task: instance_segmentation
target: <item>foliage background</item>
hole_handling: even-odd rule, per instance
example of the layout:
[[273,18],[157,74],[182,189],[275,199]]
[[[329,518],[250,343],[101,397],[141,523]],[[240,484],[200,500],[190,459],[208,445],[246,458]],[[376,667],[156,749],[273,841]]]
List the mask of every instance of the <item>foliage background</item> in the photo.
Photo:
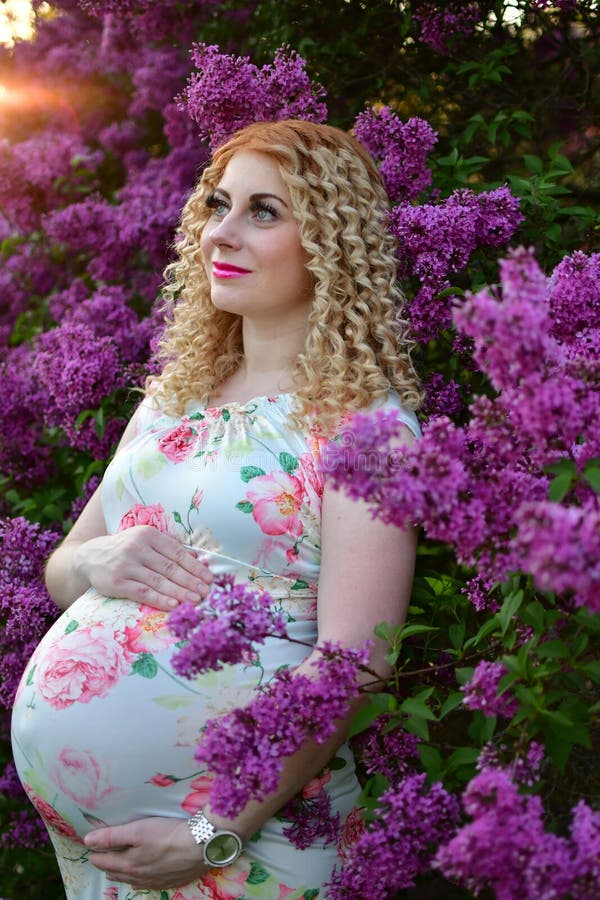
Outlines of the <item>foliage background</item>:
[[[320,4],[290,0],[113,3],[107,0],[35,4],[37,37],[0,55],[0,82],[7,87],[0,110],[0,237],[3,251],[0,272],[0,539],[3,549],[2,725],[0,762],[9,764],[9,710],[18,670],[54,615],[40,581],[42,560],[57,536],[67,530],[104,469],[118,433],[136,401],[159,322],[154,303],[180,208],[208,151],[191,116],[173,103],[194,68],[189,52],[194,42],[218,45],[224,53],[248,55],[256,66],[270,65],[279,47],[295,49],[307,62],[309,76],[327,89],[328,122],[349,129],[365,107],[389,105],[403,122],[417,115],[439,134],[426,163],[432,183],[408,201],[414,206],[444,203],[457,188],[485,192],[508,184],[525,218],[506,240],[474,241],[436,287],[426,309],[439,325],[420,339],[417,361],[429,390],[424,417],[446,412],[460,429],[469,421],[472,398],[499,394],[469,340],[453,331],[449,312],[453,299],[499,281],[498,260],[512,244],[533,247],[540,267],[549,274],[567,254],[598,251],[600,176],[600,15],[595,2],[484,2],[465,4],[340,0]],[[482,601],[474,605],[472,579],[486,573],[460,563],[460,548],[434,532],[421,542],[409,632],[390,637],[399,660],[396,684],[373,699],[357,729],[382,712],[421,741],[414,767],[459,795],[473,777],[482,748],[492,742],[503,766],[525,761],[533,739],[545,747],[544,759],[522,790],[542,797],[548,829],[566,835],[572,807],[581,799],[598,808],[598,618],[573,601],[573,588],[554,590],[551,578],[542,591],[530,572],[515,571],[500,584],[479,584]],[[62,897],[52,853],[39,845],[40,833],[7,768],[0,797],[0,891],[5,898],[24,896]],[[567,452],[549,455],[544,489],[555,503],[597,512],[597,431],[577,438],[589,451],[580,467]],[[491,715],[462,701],[477,662],[503,660],[506,689],[517,703],[513,716]],[[495,896],[493,872],[468,887],[458,876],[453,884],[429,867],[430,851],[422,861],[415,887],[402,887],[398,897],[470,897],[475,887]],[[585,327],[598,328],[598,268],[593,270]],[[373,810],[388,781],[380,774],[366,778],[365,805]],[[461,220],[447,233],[433,235],[434,245],[452,255]],[[222,69],[211,82],[216,104],[225,104],[228,75]],[[424,280],[408,265],[404,285],[409,300],[417,296]],[[497,463],[498,502],[503,501],[501,463]],[[581,377],[591,391],[595,389],[589,366]]]

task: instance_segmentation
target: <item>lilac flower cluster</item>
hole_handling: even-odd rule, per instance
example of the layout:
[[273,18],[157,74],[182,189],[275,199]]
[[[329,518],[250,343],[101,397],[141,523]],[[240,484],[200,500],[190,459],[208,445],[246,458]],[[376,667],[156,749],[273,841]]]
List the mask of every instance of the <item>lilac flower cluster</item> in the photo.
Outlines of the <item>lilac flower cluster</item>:
[[465,693],[464,704],[470,710],[481,710],[485,715],[512,718],[519,708],[517,700],[511,695],[504,694],[498,695],[498,689],[499,683],[507,671],[503,663],[494,663],[486,661],[480,661],[476,667],[470,681],[462,688]]
[[93,171],[101,161],[103,153],[89,151],[78,136],[60,131],[50,130],[13,145],[5,139],[0,141],[0,206],[4,215],[16,231],[26,234],[39,226],[42,213],[61,205],[77,196],[77,188],[82,178],[76,176],[74,162],[85,165],[86,170]]
[[378,717],[370,728],[353,741],[353,746],[361,763],[367,774],[379,773],[385,777],[393,784],[398,782],[407,775],[419,755],[418,750],[420,739],[415,735],[404,730],[386,714]]
[[[583,476],[584,466],[600,453],[600,393],[590,388],[597,382],[598,368],[593,349],[571,353],[570,338],[562,343],[551,333],[557,322],[551,318],[548,282],[529,251],[518,250],[501,263],[502,294],[484,291],[468,299],[454,315],[459,332],[474,340],[475,358],[498,392],[495,397],[477,396],[470,406],[470,422],[459,428],[445,416],[432,417],[424,428],[423,440],[413,447],[390,451],[391,443],[402,423],[389,413],[355,417],[341,444],[332,444],[325,455],[329,477],[353,496],[367,500],[382,519],[402,526],[408,521],[422,523],[430,537],[455,546],[460,561],[475,568],[483,579],[502,580],[518,569],[532,573],[541,587],[559,592],[577,604],[599,609],[600,589],[598,566],[598,511],[596,495]],[[547,500],[549,478],[545,467],[562,459],[572,460],[577,469],[576,489],[562,506]],[[560,292],[561,272],[550,280],[554,297]],[[568,265],[562,264],[562,278],[567,278]]]
[[[514,784],[531,787],[539,781],[541,769],[545,756],[545,747],[535,741],[531,741],[524,750],[520,748],[511,754],[509,748],[503,743],[498,746],[490,743],[485,745],[478,757],[476,765],[478,772],[490,768],[506,768]],[[507,755],[509,759],[508,764],[503,765],[503,761]]]
[[21,517],[10,519],[0,519],[0,556],[2,563],[0,570],[0,620],[2,624],[0,631],[0,703],[7,708],[11,707],[21,674],[33,650],[57,614],[56,607],[50,599],[43,582],[43,564],[58,540],[58,534],[52,530],[45,530]]
[[[45,421],[49,426],[61,426],[75,446],[82,444],[90,449],[87,436],[83,439],[77,418],[82,411],[96,408],[107,395],[124,384],[124,380],[117,348],[112,338],[99,336],[86,325],[68,321],[63,325],[41,335],[37,341],[36,354],[33,363],[33,373],[46,392]],[[98,453],[107,452],[108,446],[97,446]],[[109,439],[114,441],[114,433]]]
[[347,714],[350,701],[358,692],[358,673],[369,661],[369,646],[357,650],[325,642],[319,649],[317,660],[313,663],[314,677],[285,668],[278,670],[272,680],[260,690],[250,703],[208,723],[196,751],[196,759],[214,774],[210,795],[211,807],[219,814],[235,817],[251,798],[261,800],[277,788],[285,757],[294,754],[309,738],[318,743],[325,743],[335,731],[335,722]]
[[401,783],[385,792],[380,799],[376,822],[367,830],[350,849],[348,858],[342,871],[335,870],[326,895],[332,900],[344,900],[349,897],[367,897],[371,900],[393,900],[398,891],[414,886],[416,876],[428,869],[431,860],[432,849],[453,832],[457,824],[459,811],[458,802],[438,783],[426,788],[424,774],[407,776]]
[[356,137],[379,163],[380,173],[391,201],[398,202],[411,200],[431,184],[431,172],[426,165],[427,156],[437,141],[437,134],[425,120],[413,116],[404,124],[394,111],[387,106],[380,109],[367,109],[357,116],[354,126],[354,133]]
[[179,99],[180,108],[185,109],[197,125],[201,139],[209,138],[212,151],[222,144],[237,130],[255,121],[265,121],[289,118],[302,118],[310,121],[323,122],[327,114],[326,106],[322,101],[325,92],[322,86],[310,80],[305,70],[305,61],[294,51],[281,48],[275,53],[273,63],[259,68],[246,57],[223,54],[216,45],[196,44],[192,51],[192,58],[198,71],[192,74],[188,84]]
[[482,12],[478,2],[459,3],[454,0],[442,4],[429,2],[417,4],[413,4],[413,15],[420,25],[420,40],[442,55],[447,55],[456,42],[456,35],[469,35],[473,33],[475,25],[481,20]]
[[424,381],[425,399],[422,412],[428,416],[434,416],[445,415],[452,419],[465,411],[465,404],[462,398],[459,384],[452,379],[446,381],[441,373],[433,373]]
[[174,654],[172,660],[174,669],[180,674],[190,678],[202,672],[221,669],[224,663],[238,663],[253,650],[253,643],[263,643],[267,636],[284,637],[286,633],[286,622],[284,616],[275,610],[273,598],[266,592],[251,589],[244,583],[235,583],[232,575],[227,574],[215,577],[212,588],[207,598],[197,605],[183,603],[169,614],[169,627],[178,638],[186,642],[185,646]]
[[283,827],[282,832],[295,847],[302,850],[308,848],[319,838],[324,845],[339,840],[340,828],[340,813],[333,814],[331,806],[331,797],[325,790],[321,790],[314,796],[305,799],[302,794],[298,795],[281,810],[281,818],[291,820],[292,824]]
[[438,849],[434,864],[449,878],[477,894],[488,888],[498,900],[514,900],[518,897],[527,900],[562,900],[567,896],[573,900],[592,900],[596,895],[600,870],[600,813],[595,813],[582,801],[574,808],[570,839],[545,831],[543,806],[540,797],[521,794],[507,773],[503,769],[489,768],[477,775],[468,785],[463,795],[464,809],[473,821],[459,829],[454,837]]
[[399,278],[416,278],[421,285],[416,295],[409,303],[408,310],[413,331],[419,340],[428,341],[450,325],[452,296],[439,297],[440,292],[450,287],[449,276],[461,271],[467,264],[473,252],[482,247],[499,247],[510,239],[523,219],[518,199],[512,195],[506,186],[477,194],[468,189],[455,190],[447,199],[439,203],[414,206],[406,201],[391,209],[389,228],[398,241]]
[[45,393],[31,373],[34,357],[32,349],[23,345],[8,350],[4,360],[0,362],[0,468],[4,475],[12,480],[13,484],[27,488],[44,480],[52,470],[51,448],[40,439],[43,428],[43,415],[45,407]]
[[514,540],[522,559],[522,567],[531,574],[541,589],[560,593],[573,590],[577,604],[585,604],[593,609],[597,609],[600,590],[600,506],[594,498],[590,498],[579,507],[566,506],[548,501],[522,505],[515,516],[518,532]]

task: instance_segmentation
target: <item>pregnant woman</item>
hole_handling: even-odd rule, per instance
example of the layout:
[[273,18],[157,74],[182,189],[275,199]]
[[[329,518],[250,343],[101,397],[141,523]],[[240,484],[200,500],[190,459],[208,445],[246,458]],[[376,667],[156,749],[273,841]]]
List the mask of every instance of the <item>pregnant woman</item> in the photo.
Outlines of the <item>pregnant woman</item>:
[[[353,137],[335,128],[293,120],[253,125],[237,133],[217,151],[183,210],[176,261],[166,269],[167,327],[160,347],[164,366],[131,419],[101,486],[47,566],[47,587],[63,613],[38,646],[24,674],[13,711],[13,748],[19,774],[53,841],[69,900],[252,898],[324,898],[326,884],[361,824],[355,805],[360,791],[345,736],[351,712],[325,744],[309,742],[286,761],[277,790],[261,802],[252,801],[230,820],[212,811],[208,797],[212,774],[197,764],[193,753],[207,722],[249,702],[283,665],[311,674],[322,641],[361,646],[379,621],[402,622],[408,602],[414,565],[415,533],[373,520],[367,508],[330,489],[323,477],[323,447],[356,410],[394,409],[400,419],[399,443],[412,441],[419,431],[414,411],[421,397],[400,318],[392,240],[385,227],[388,202],[373,160]],[[183,680],[172,666],[178,638],[167,628],[168,611],[185,601],[199,602],[209,593],[212,579],[226,572],[243,584],[269,592],[297,643],[270,637],[241,663]],[[340,822],[338,843],[319,836],[301,850],[288,839],[283,808],[294,797],[314,798],[325,791]],[[373,644],[371,666],[385,677],[385,645]],[[298,710],[285,713],[291,726]]]

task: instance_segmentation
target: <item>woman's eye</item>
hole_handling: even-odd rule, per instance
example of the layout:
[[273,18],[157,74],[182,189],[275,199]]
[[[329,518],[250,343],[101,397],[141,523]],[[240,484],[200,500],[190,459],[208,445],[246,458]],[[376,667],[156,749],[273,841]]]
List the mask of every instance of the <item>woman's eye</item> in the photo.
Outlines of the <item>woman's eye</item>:
[[221,198],[211,195],[206,200],[206,205],[215,215],[220,216],[225,215],[229,207],[225,200]]
[[251,209],[256,220],[260,222],[270,222],[277,218],[277,211],[271,206],[262,202],[257,202],[252,204]]

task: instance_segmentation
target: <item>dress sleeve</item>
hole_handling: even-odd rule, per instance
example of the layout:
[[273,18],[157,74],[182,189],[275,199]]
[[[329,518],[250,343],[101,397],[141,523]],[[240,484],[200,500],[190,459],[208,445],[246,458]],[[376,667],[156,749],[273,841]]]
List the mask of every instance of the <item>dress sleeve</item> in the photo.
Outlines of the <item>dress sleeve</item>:
[[379,410],[394,410],[405,425],[406,425],[416,438],[420,438],[422,435],[419,423],[416,414],[411,410],[406,408],[396,393],[390,391],[385,399],[377,401],[368,408],[368,412]]

